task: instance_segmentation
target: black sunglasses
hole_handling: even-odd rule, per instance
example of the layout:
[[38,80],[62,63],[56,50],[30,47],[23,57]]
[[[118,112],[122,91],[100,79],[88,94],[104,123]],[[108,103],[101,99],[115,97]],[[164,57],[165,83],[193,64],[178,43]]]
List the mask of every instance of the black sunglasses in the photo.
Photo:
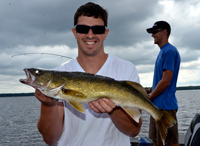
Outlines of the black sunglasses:
[[106,29],[106,27],[104,26],[98,25],[94,26],[80,25],[76,25],[75,28],[77,33],[87,34],[91,28],[93,30],[91,31],[95,34],[104,34]]
[[159,32],[165,30],[163,29],[159,29],[161,30],[156,30],[151,33],[154,34],[154,35]]

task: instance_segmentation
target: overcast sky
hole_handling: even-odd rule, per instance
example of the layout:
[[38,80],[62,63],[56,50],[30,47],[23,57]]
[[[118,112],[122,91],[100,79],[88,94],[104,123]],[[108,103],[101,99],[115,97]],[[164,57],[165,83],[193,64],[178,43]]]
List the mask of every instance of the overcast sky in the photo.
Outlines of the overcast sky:
[[[200,36],[200,0],[111,0],[96,0],[91,2],[97,3],[107,10],[109,15],[108,22],[109,33],[105,45],[105,52],[130,61],[136,66],[139,74],[142,86],[149,87],[152,85],[154,64],[159,51],[159,47],[153,43],[153,38],[146,32],[146,28],[152,27],[154,23],[159,20],[166,20],[171,26],[172,30],[170,38],[170,43],[178,48],[181,56],[181,66],[177,86],[200,85],[200,48],[200,44],[199,40]],[[78,1],[74,0],[34,0],[30,1],[26,0],[1,0],[0,3],[0,86],[0,93],[9,93],[32,92],[35,90],[31,87],[20,83],[19,79],[26,77],[23,68],[37,68],[52,69],[59,66],[65,62],[69,61],[69,59],[56,56],[35,54],[14,56],[13,55],[28,53],[50,53],[63,55],[75,58],[77,55],[77,43],[71,31],[73,24],[73,20],[74,14],[79,6],[88,2],[85,0]]]

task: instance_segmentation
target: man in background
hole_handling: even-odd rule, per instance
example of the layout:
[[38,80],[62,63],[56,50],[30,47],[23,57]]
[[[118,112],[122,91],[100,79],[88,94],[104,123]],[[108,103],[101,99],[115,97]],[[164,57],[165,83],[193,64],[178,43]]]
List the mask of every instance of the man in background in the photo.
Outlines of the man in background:
[[[153,104],[159,108],[166,110],[177,120],[176,115],[178,109],[178,105],[176,96],[175,96],[177,80],[179,71],[180,63],[181,59],[178,50],[174,46],[169,43],[168,39],[170,35],[171,31],[171,28],[169,24],[165,21],[159,21],[155,22],[152,28],[147,28],[147,32],[151,34],[154,39],[154,44],[158,45],[160,49],[155,65],[154,71],[153,86],[148,90],[147,91],[148,94],[151,93],[149,97]],[[152,117],[150,117],[149,136],[149,138],[153,140],[154,144],[154,146],[162,146],[163,144],[157,127],[155,121]],[[168,128],[167,136],[165,142],[170,146],[177,146],[179,145],[178,132],[178,123],[173,126],[174,127]]]

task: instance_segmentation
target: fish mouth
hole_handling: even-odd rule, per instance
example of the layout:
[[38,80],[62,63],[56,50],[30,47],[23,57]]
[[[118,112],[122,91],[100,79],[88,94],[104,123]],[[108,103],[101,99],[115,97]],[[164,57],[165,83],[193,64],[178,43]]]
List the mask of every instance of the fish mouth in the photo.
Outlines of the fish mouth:
[[26,69],[22,69],[24,70],[26,75],[26,79],[21,79],[19,80],[21,83],[30,85],[34,82],[35,78],[35,76],[31,74],[28,70],[29,69],[24,68]]

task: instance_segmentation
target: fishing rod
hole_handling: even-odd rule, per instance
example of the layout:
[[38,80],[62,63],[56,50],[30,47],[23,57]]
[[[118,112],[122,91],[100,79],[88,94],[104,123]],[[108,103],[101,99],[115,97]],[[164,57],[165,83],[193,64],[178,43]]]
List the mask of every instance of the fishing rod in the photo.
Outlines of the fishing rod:
[[11,56],[13,57],[23,55],[37,54],[41,54],[41,55],[45,54],[49,55],[60,56],[61,58],[65,57],[66,58],[73,59],[73,58],[66,56],[57,54],[49,53],[24,53],[22,54],[16,54]]

